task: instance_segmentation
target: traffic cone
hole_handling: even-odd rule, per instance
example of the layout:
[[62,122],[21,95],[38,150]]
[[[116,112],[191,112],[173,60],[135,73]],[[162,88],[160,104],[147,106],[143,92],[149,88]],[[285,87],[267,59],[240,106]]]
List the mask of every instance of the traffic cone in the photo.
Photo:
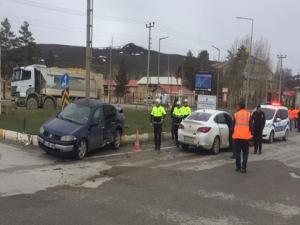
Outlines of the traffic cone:
[[137,153],[141,152],[140,142],[139,137],[139,129],[137,129],[136,132],[136,139],[135,144],[133,150],[133,152]]

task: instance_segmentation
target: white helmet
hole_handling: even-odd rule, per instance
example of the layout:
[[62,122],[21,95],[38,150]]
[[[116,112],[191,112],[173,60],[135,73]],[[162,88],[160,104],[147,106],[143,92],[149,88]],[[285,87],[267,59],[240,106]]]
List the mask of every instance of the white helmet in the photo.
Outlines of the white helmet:
[[177,105],[181,105],[181,103],[179,99],[176,103]]
[[155,103],[160,104],[161,102],[160,98],[156,98]]
[[188,103],[188,99],[184,99],[184,102],[187,103]]

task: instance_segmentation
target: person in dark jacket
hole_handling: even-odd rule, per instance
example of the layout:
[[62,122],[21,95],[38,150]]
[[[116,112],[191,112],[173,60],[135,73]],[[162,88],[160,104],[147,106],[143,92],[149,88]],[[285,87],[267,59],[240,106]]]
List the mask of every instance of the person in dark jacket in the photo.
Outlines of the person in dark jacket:
[[261,107],[262,106],[258,105],[255,112],[253,114],[251,118],[251,122],[253,135],[254,147],[254,154],[257,154],[258,150],[260,155],[262,152],[262,136],[263,130],[265,126],[265,122],[266,120],[264,112],[261,109]]
[[[175,107],[178,100],[178,98],[175,98],[170,112],[171,118],[173,119],[173,112]],[[171,135],[173,141],[175,139],[174,128],[173,120],[172,120],[171,129]]]

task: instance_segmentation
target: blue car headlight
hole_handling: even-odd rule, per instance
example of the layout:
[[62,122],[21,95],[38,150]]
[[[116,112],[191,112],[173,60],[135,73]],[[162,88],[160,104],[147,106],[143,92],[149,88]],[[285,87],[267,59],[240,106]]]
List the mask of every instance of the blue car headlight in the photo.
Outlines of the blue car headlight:
[[65,135],[67,136],[62,136],[60,140],[62,141],[69,142],[77,140],[77,138],[75,136],[71,135]]

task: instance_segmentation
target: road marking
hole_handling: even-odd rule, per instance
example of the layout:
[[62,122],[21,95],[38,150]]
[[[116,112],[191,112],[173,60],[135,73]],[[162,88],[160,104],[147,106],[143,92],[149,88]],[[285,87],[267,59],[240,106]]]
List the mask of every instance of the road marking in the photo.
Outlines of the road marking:
[[300,176],[294,172],[291,172],[289,173],[291,177],[296,179],[300,179]]
[[[134,154],[138,154],[140,153],[136,153],[132,151],[128,152],[118,153],[115,153],[109,154],[97,156],[87,157],[87,159],[92,159],[103,158],[107,158],[117,156],[125,156]],[[146,152],[154,151],[154,148],[151,148],[143,150],[142,149],[141,153]],[[175,146],[169,146],[167,147],[162,147],[161,150],[171,149],[172,148],[177,147]]]

